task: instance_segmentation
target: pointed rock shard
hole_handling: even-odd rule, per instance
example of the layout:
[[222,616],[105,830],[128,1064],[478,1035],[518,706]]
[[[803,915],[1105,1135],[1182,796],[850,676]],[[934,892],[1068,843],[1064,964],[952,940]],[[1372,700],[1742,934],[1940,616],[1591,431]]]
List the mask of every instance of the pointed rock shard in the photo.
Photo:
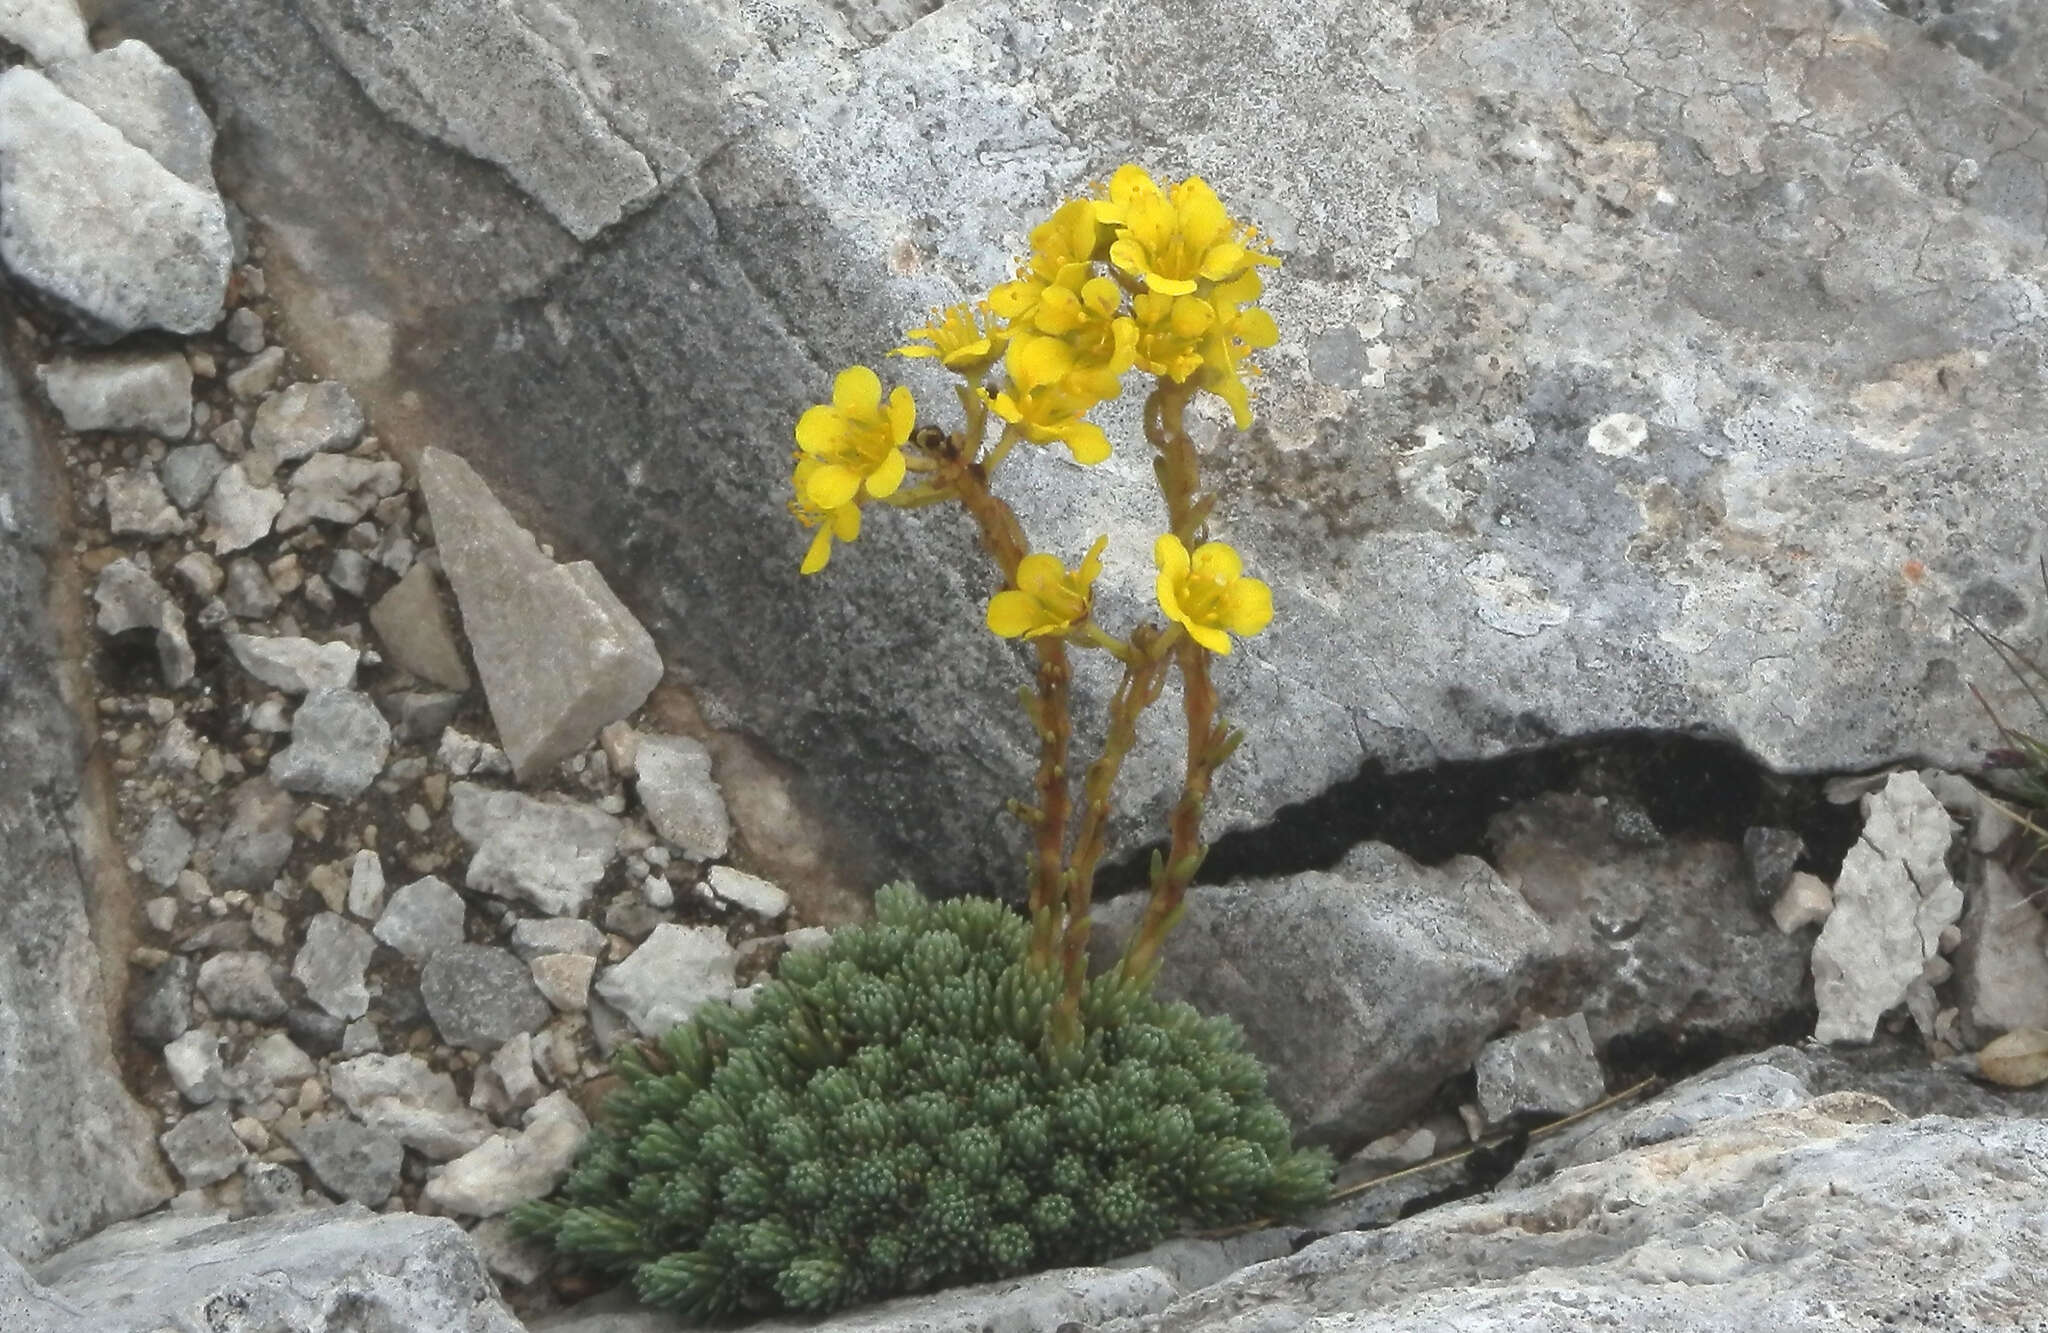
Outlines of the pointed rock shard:
[[546,556],[466,462],[440,449],[427,449],[418,468],[443,563],[455,593],[476,666],[505,749],[522,781],[577,752],[604,726],[636,710],[661,679],[662,665],[652,640],[587,561],[560,566]]

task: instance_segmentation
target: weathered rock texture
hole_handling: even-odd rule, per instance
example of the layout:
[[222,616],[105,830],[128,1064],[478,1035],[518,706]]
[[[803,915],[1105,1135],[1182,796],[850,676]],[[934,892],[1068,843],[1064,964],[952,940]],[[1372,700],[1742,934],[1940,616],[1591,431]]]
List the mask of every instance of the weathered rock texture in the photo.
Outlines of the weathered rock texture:
[[[1618,728],[1705,728],[1784,768],[1855,768],[1903,753],[1961,765],[1984,727],[1965,686],[2010,687],[1949,608],[2038,646],[2042,296],[2044,43],[2037,7],[1797,0],[1192,5],[1183,0],[858,6],[554,5],[545,37],[523,36],[503,126],[480,127],[466,107],[498,80],[495,5],[384,7],[338,0],[106,0],[103,20],[152,41],[257,132],[222,142],[240,199],[309,282],[279,296],[311,347],[371,399],[394,442],[445,442],[577,536],[690,680],[806,775],[799,795],[836,815],[864,872],[907,871],[932,888],[1014,884],[1016,858],[988,833],[1001,802],[1028,789],[1029,735],[1012,699],[1024,660],[980,625],[992,584],[957,514],[880,514],[821,578],[795,575],[805,537],[784,513],[791,425],[842,364],[878,361],[899,329],[1004,277],[1032,222],[1059,197],[1135,157],[1164,174],[1199,172],[1260,226],[1286,262],[1269,286],[1279,329],[1248,438],[1196,421],[1228,536],[1276,589],[1277,623],[1220,672],[1231,715],[1251,736],[1210,803],[1218,824],[1256,821],[1378,758],[1399,767]],[[1154,512],[1141,448],[1089,472],[1031,452],[1004,477],[1045,549],[1077,552],[1111,532],[1101,596],[1112,621],[1148,601]],[[573,144],[622,140],[654,162],[638,124],[678,145],[652,200],[580,258],[576,239],[634,195],[605,185],[609,148],[566,177],[599,214],[545,213]],[[1157,807],[1173,776],[1166,740],[1133,759],[1128,813]],[[910,377],[935,421],[951,400],[937,378]],[[563,106],[546,137],[518,108]]]
[[56,511],[42,452],[28,430],[12,369],[0,360],[0,1128],[0,1250],[28,1260],[165,1200],[172,1188],[154,1139],[155,1123],[122,1086],[113,1059],[99,953],[87,909],[94,861],[79,800],[84,753],[77,727],[60,693],[53,656],[54,630],[46,611],[45,551],[54,537],[47,517]]

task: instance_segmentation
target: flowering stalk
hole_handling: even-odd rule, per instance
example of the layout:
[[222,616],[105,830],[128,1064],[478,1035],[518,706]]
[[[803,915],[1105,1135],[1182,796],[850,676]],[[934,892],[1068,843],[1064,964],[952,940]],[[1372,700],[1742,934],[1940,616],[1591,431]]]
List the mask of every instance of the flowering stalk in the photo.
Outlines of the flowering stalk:
[[[895,354],[930,359],[957,375],[966,428],[957,433],[916,425],[907,388],[883,398],[879,377],[863,366],[840,374],[831,403],[811,408],[798,425],[792,513],[815,533],[801,568],[809,575],[825,568],[835,542],[854,542],[867,501],[908,509],[957,499],[972,518],[1004,582],[987,606],[987,626],[1001,637],[1030,639],[1036,659],[1034,686],[1019,692],[1040,744],[1033,805],[1012,807],[1032,828],[1030,960],[1058,970],[1062,982],[1049,1033],[1053,1051],[1071,1051],[1078,1042],[1095,874],[1106,849],[1112,787],[1136,741],[1139,720],[1174,671],[1182,680],[1187,740],[1183,788],[1169,820],[1169,851],[1155,860],[1144,916],[1118,967],[1124,980],[1145,984],[1204,854],[1200,825],[1213,775],[1241,738],[1220,724],[1209,660],[1271,621],[1271,595],[1264,582],[1245,577],[1236,551],[1206,536],[1214,496],[1200,493],[1199,459],[1183,424],[1187,402],[1198,389],[1222,399],[1240,430],[1250,425],[1247,355],[1278,339],[1272,320],[1253,305],[1263,289],[1256,269],[1278,261],[1253,249],[1257,233],[1231,217],[1199,177],[1164,188],[1136,166],[1124,166],[1101,195],[1069,200],[1031,233],[1031,256],[983,301],[936,312]],[[1032,548],[1013,509],[992,490],[991,479],[1016,445],[1059,446],[1084,467],[1109,457],[1111,441],[1087,414],[1121,392],[1123,375],[1134,368],[1155,378],[1143,415],[1168,521],[1154,548],[1157,599],[1166,624],[1146,623],[1121,640],[1095,622],[1092,592],[1106,536],[1075,566]],[[1070,788],[1070,647],[1110,653],[1124,668],[1108,712],[1105,744],[1083,778],[1076,828]],[[1005,424],[995,445],[984,452],[982,438],[991,415]]]

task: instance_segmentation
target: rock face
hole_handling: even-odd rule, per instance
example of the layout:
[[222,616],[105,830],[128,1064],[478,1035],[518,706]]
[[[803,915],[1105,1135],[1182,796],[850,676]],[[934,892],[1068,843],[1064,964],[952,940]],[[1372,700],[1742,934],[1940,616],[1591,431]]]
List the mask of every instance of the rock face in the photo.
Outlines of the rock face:
[[1142,1326],[1150,1333],[1206,1333],[1249,1328],[1244,1311],[1259,1310],[1260,1328],[1367,1327],[1388,1333],[1457,1328],[1557,1333],[1597,1326],[1753,1332],[1811,1324],[1818,1310],[1865,1313],[1874,1326],[1983,1328],[2018,1327],[2048,1300],[2048,1243],[2037,1224],[2048,1124],[2026,1119],[1959,1121],[1937,1116],[1902,1122],[1887,1103],[1863,1093],[1836,1093],[1784,1110],[1764,1110],[1568,1170],[1545,1184],[1435,1210],[1378,1231],[1331,1236],[1293,1256],[1258,1265],[1178,1302]]
[[[2042,625],[2029,535],[2044,504],[2037,438],[2043,140],[2030,137],[2045,47],[2032,6],[1700,0],[1452,6],[1333,0],[1197,11],[1182,0],[1110,0],[1076,23],[1060,3],[847,5],[794,33],[704,0],[652,7],[567,0],[548,99],[590,105],[653,164],[660,194],[585,255],[574,237],[598,221],[531,208],[550,191],[465,116],[446,90],[501,46],[490,25],[322,0],[304,31],[260,0],[105,0],[103,17],[148,39],[265,134],[225,146],[248,209],[325,289],[293,299],[374,399],[421,393],[419,443],[447,442],[492,477],[516,477],[558,532],[577,534],[689,680],[805,775],[799,795],[837,818],[870,881],[901,872],[934,890],[1014,882],[1015,856],[987,832],[1004,800],[1027,792],[1031,738],[1014,702],[1023,656],[989,639],[980,612],[993,587],[957,513],[881,514],[820,578],[796,576],[805,537],[784,513],[791,425],[842,364],[879,361],[900,329],[1007,276],[1027,229],[1057,199],[1138,154],[1158,173],[1198,172],[1265,231],[1284,262],[1268,289],[1283,342],[1264,356],[1252,435],[1195,420],[1231,540],[1276,591],[1276,625],[1220,673],[1228,713],[1250,736],[1209,805],[1219,827],[1256,822],[1376,760],[1396,769],[1621,728],[1704,728],[1787,770],[1859,769],[1902,753],[1960,766],[1985,729],[1965,686],[2012,687],[1948,611],[1960,605],[2032,650]],[[1034,452],[1003,477],[1044,549],[1078,552],[1109,530],[1105,607],[1148,605],[1152,525],[1140,449],[1086,472]],[[1174,765],[1139,757],[1126,813],[1159,808]],[[907,375],[933,420],[950,420],[940,379]],[[518,91],[491,136],[530,135]],[[607,92],[569,72],[603,50]],[[472,236],[441,225],[450,208],[495,225]],[[1089,717],[1111,682],[1086,672],[1078,687]],[[703,168],[664,166],[661,132]]]
[[442,557],[505,750],[522,780],[536,775],[587,744],[603,726],[636,710],[662,676],[662,662],[651,639],[588,561],[559,566],[542,552],[465,461],[443,451],[429,449],[420,460],[420,475]]
[[54,512],[42,453],[29,432],[12,369],[0,360],[0,680],[0,906],[0,1122],[0,1250],[31,1261],[101,1226],[156,1206],[173,1189],[154,1140],[156,1123],[123,1089],[112,1054],[99,953],[87,907],[96,889],[86,881],[96,857],[80,826],[81,741],[48,653],[56,637],[45,612],[46,572],[42,554],[54,536],[44,516]]
[[[1250,1047],[1273,1070],[1272,1093],[1301,1136],[1316,1142],[1361,1141],[1399,1126],[1430,1099],[1441,1080],[1466,1071],[1524,994],[1531,969],[1548,958],[1548,931],[1529,905],[1483,863],[1467,857],[1428,869],[1379,844],[1361,844],[1333,871],[1227,886],[1198,886],[1187,894],[1185,913],[1164,947],[1157,992],[1211,1013],[1227,1013],[1245,1028]],[[1135,922],[1143,900],[1135,895],[1097,907],[1092,942],[1098,967],[1116,957]]]
[[197,334],[219,320],[233,253],[223,203],[213,189],[183,179],[40,73],[20,66],[0,76],[0,258],[16,276],[73,314],[88,332],[110,339],[145,327]]
[[444,1330],[448,1333],[522,1333],[522,1324],[504,1307],[469,1238],[451,1221],[402,1213],[381,1217],[353,1205],[229,1223],[216,1216],[165,1216],[111,1230],[37,1270],[51,1297],[68,1302],[90,1318],[92,1333],[154,1333],[161,1329],[261,1328],[304,1333],[348,1333],[368,1329]]

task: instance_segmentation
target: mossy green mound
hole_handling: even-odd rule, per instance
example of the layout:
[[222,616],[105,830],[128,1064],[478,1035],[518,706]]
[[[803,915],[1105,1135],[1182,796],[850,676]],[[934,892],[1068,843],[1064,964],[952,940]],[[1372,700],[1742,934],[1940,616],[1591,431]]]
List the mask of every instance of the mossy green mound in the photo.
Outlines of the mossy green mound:
[[906,885],[878,893],[876,924],[837,932],[825,951],[790,954],[747,1012],[713,1004],[653,1045],[625,1047],[614,1062],[625,1081],[557,1199],[518,1210],[520,1228],[548,1240],[572,1267],[632,1283],[643,1300],[701,1320],[738,1311],[823,1310],[944,1285],[1113,1258],[1160,1241],[1183,1225],[1212,1226],[1295,1210],[1325,1197],[1332,1164],[1321,1150],[1298,1151],[1235,1024],[1100,977],[1084,993],[1082,1042],[1055,1052],[1046,1036],[1059,978],[1026,962],[1028,926],[1000,902],[966,899],[929,904]]

